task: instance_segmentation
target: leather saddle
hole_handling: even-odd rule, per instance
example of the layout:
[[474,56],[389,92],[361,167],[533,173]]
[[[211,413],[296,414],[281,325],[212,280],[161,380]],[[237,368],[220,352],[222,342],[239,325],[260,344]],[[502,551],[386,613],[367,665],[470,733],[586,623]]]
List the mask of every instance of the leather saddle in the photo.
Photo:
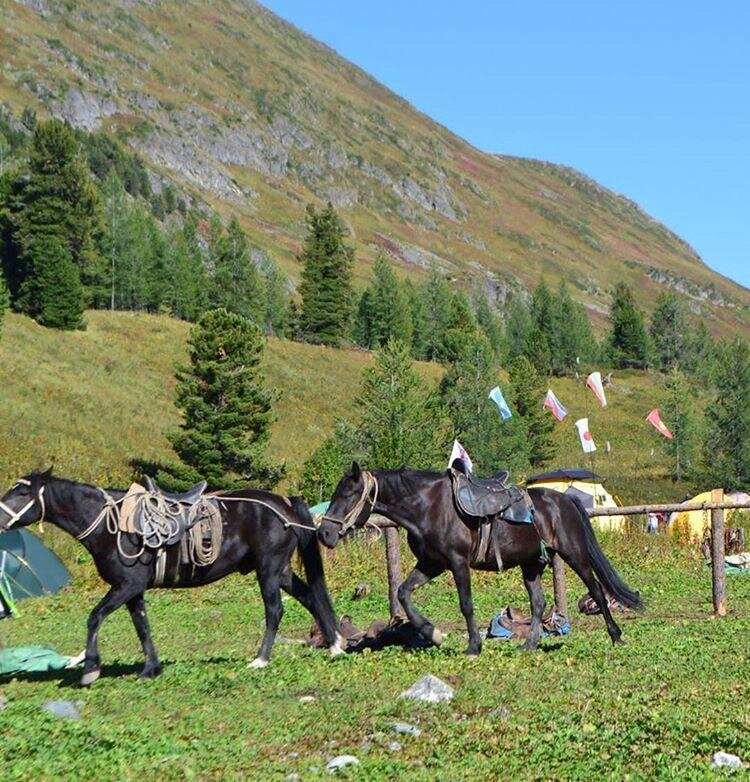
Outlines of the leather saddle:
[[206,516],[206,504],[215,504],[215,500],[207,498],[204,493],[208,484],[203,480],[184,493],[173,493],[164,491],[150,478],[146,477],[144,491],[139,495],[133,511],[133,529],[143,537],[143,542],[147,547],[156,549],[173,545],[179,542],[189,530]]
[[499,517],[507,521],[519,523],[532,523],[534,507],[526,491],[516,486],[507,484],[509,473],[503,470],[490,478],[481,478],[473,476],[461,459],[455,459],[451,466],[450,472],[455,502],[459,509],[466,515],[478,518]]

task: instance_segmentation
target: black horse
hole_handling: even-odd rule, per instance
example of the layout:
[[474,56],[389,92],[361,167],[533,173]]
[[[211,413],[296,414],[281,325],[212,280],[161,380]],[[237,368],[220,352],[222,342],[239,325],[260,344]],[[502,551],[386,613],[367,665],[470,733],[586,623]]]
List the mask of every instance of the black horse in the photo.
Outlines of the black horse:
[[[481,653],[481,637],[476,626],[472,599],[470,569],[499,570],[496,558],[490,555],[477,564],[471,561],[478,532],[478,520],[461,514],[455,505],[450,473],[423,472],[410,469],[362,471],[356,462],[338,484],[327,512],[318,530],[319,539],[331,549],[349,529],[363,526],[372,512],[382,514],[406,530],[409,545],[418,562],[399,588],[398,597],[410,621],[425,638],[438,645],[443,641],[441,632],[415,609],[411,599],[413,591],[448,570],[452,573],[458,590],[461,611],[466,620],[469,633],[468,655]],[[503,570],[520,565],[532,608],[531,633],[523,648],[533,650],[540,640],[545,599],[540,577],[546,565],[541,542],[550,553],[557,552],[582,580],[602,612],[613,644],[621,643],[621,631],[611,615],[601,584],[622,604],[631,608],[641,608],[641,597],[621,580],[599,546],[585,508],[574,498],[546,488],[530,488],[529,493],[534,506],[533,524],[511,524],[498,520],[498,538]]]
[[[320,626],[332,655],[343,651],[333,608],[326,588],[322,562],[314,525],[307,506],[301,498],[286,498],[265,491],[243,490],[218,495],[223,536],[219,553],[213,564],[202,566],[178,563],[180,545],[169,546],[166,561],[172,587],[197,587],[213,582],[237,571],[243,574],[256,570],[264,603],[266,629],[259,652],[249,667],[263,667],[267,664],[283,612],[280,588],[296,598],[313,616]],[[147,660],[139,678],[152,679],[163,671],[150,635],[143,592],[155,586],[157,555],[150,548],[138,557],[143,541],[139,535],[124,533],[118,536],[106,519],[107,507],[126,495],[123,490],[107,489],[53,477],[50,472],[32,473],[18,481],[0,500],[0,532],[29,525],[43,518],[77,538],[91,554],[101,578],[112,587],[90,613],[82,685],[89,685],[101,676],[98,635],[104,617],[126,604]],[[290,560],[295,548],[302,557],[308,583],[292,572]]]

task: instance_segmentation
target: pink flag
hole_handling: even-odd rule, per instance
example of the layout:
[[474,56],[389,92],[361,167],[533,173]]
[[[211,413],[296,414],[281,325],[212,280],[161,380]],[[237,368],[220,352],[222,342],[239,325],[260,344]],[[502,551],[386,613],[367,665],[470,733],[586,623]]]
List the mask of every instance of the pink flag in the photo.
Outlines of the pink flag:
[[673,439],[673,434],[662,421],[658,409],[654,408],[646,417],[646,420],[654,426],[660,434],[670,439]]
[[544,400],[543,407],[547,407],[558,421],[562,421],[567,415],[567,411],[557,398],[553,391],[549,389]]
[[576,429],[577,428],[582,448],[585,453],[590,453],[596,451],[596,447],[589,429],[588,418],[582,418],[575,422]]
[[601,375],[602,374],[598,371],[593,372],[587,377],[586,384],[596,395],[602,407],[606,407],[607,403],[603,387]]
[[455,459],[461,458],[470,472],[473,472],[473,463],[464,447],[463,447],[458,440],[454,440],[453,446],[449,461],[448,467],[451,467]]

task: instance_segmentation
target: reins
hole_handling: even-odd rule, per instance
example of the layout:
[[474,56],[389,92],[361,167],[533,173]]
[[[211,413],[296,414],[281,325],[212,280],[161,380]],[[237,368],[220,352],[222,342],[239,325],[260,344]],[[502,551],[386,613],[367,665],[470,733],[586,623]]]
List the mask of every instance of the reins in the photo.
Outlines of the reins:
[[[368,502],[370,503],[371,508],[370,512],[372,512],[376,506],[379,490],[379,485],[377,480],[371,472],[366,470],[361,473],[363,480],[363,488],[361,496],[351,510],[342,519],[326,514],[322,515],[323,520],[330,521],[340,526],[339,537],[343,537],[355,524],[357,519]],[[375,523],[370,521],[369,516],[364,525],[369,525],[376,529],[379,535],[382,535],[382,531]],[[371,492],[374,494],[370,497]]]
[[[15,511],[8,506],[0,499],[0,509],[8,515],[10,519],[5,526],[5,530],[9,529],[20,520],[31,507],[37,502],[39,502],[41,509],[40,523],[44,519],[46,508],[45,510],[44,496],[45,486],[41,486],[36,497],[32,497],[20,510]],[[31,486],[31,482],[22,478],[17,480],[16,484]]]

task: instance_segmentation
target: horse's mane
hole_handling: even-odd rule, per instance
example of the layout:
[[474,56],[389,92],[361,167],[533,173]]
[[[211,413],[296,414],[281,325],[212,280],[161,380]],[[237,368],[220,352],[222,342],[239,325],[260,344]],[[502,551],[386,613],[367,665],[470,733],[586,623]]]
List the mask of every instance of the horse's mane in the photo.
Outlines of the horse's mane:
[[444,473],[417,469],[405,466],[397,469],[380,470],[381,476],[387,479],[397,479],[408,493],[415,493],[421,487],[416,484],[424,480],[436,480],[443,477]]

